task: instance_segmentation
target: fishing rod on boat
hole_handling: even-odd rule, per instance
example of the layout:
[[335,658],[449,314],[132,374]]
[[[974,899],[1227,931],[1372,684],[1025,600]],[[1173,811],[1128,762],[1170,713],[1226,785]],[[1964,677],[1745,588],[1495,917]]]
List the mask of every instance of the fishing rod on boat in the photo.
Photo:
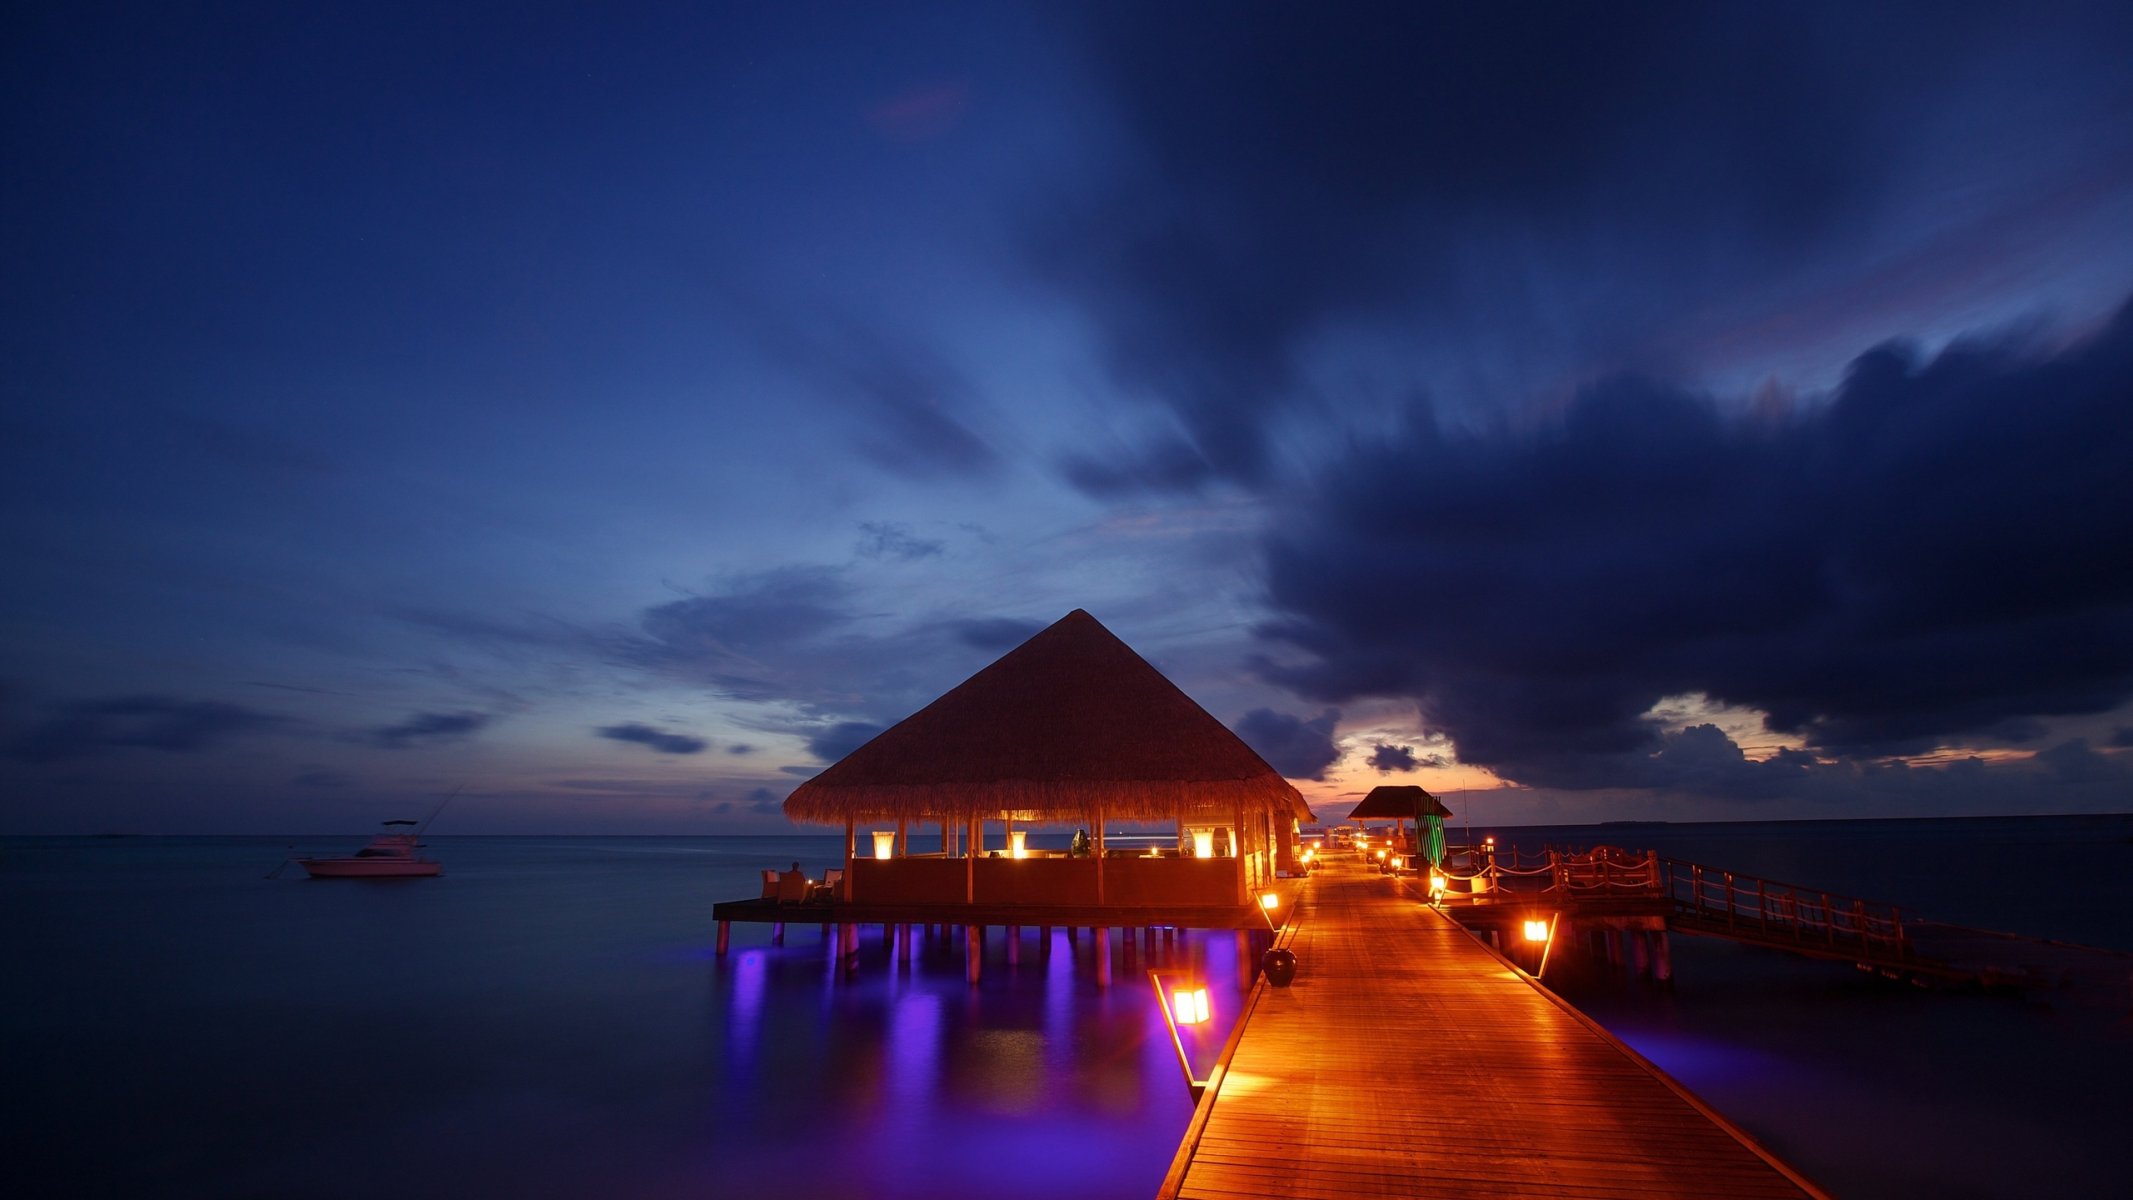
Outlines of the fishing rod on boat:
[[466,783],[462,781],[444,798],[433,812],[415,830],[414,836],[418,840],[430,825],[465,787]]

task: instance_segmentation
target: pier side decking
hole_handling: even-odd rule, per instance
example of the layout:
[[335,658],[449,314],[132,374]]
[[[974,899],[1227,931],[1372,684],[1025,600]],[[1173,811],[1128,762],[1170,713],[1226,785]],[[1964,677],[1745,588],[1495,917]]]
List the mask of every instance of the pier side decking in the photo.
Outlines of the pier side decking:
[[1305,888],[1285,942],[1301,962],[1295,982],[1285,990],[1259,985],[1227,1056],[1199,1107],[1160,1194],[1163,1198],[1428,1196],[1433,1197],[1818,1197],[1824,1195],[1611,1036],[1507,965],[1441,912],[1423,907],[1398,883],[1356,864],[1333,860]]

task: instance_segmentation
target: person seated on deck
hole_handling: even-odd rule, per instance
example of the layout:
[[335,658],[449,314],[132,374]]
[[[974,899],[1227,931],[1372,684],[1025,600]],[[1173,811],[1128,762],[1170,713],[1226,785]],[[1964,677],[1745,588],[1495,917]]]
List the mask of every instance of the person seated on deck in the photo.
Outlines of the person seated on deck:
[[810,881],[800,869],[799,863],[795,862],[792,868],[779,876],[776,897],[779,903],[804,903],[809,899]]

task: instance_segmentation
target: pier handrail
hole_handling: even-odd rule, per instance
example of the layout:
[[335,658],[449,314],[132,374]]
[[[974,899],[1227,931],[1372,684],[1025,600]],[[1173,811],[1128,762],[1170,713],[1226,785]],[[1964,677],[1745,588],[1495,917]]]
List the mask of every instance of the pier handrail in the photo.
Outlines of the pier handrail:
[[[1559,900],[1644,897],[1663,898],[1673,907],[1676,922],[1732,935],[1883,959],[1906,959],[1912,952],[1900,907],[1657,855],[1656,851],[1630,851],[1606,846],[1569,850],[1548,847],[1537,855],[1524,855],[1511,847],[1488,849],[1460,846],[1440,869],[1450,880],[1485,881],[1485,886],[1469,892],[1478,899],[1551,898]],[[1451,864],[1462,857],[1466,863],[1463,872]]]
[[1900,907],[1672,859],[1663,859],[1665,893],[1674,905],[1676,917],[1723,928],[1730,934],[1861,951],[1870,956],[1908,958],[1911,949]]

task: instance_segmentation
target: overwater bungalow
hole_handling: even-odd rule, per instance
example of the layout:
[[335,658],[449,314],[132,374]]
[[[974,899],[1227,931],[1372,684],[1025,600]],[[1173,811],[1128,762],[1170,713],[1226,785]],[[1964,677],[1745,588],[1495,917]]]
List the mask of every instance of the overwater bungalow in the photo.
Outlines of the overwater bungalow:
[[[784,804],[795,821],[844,826],[846,861],[838,900],[853,904],[1138,908],[1188,906],[1245,906],[1281,872],[1296,869],[1296,828],[1312,817],[1299,792],[1244,743],[1087,612],[1078,609],[798,787]],[[1045,825],[1088,832],[1087,850],[1040,850],[1026,844],[1029,829]],[[1161,822],[1175,838],[1123,847],[1108,842],[1106,830],[1123,823]]]
[[[1112,926],[1266,929],[1261,901],[1282,874],[1300,871],[1296,830],[1313,816],[1298,791],[1243,742],[1084,610],[1076,610],[801,785],[784,804],[791,820],[844,828],[844,864],[834,885],[811,892],[806,916],[774,898],[717,905],[722,932],[727,920],[905,924]],[[1037,828],[1075,831],[1072,849],[1030,846],[1027,834]],[[1160,832],[1121,844],[1107,835],[1121,825],[1157,826]]]

